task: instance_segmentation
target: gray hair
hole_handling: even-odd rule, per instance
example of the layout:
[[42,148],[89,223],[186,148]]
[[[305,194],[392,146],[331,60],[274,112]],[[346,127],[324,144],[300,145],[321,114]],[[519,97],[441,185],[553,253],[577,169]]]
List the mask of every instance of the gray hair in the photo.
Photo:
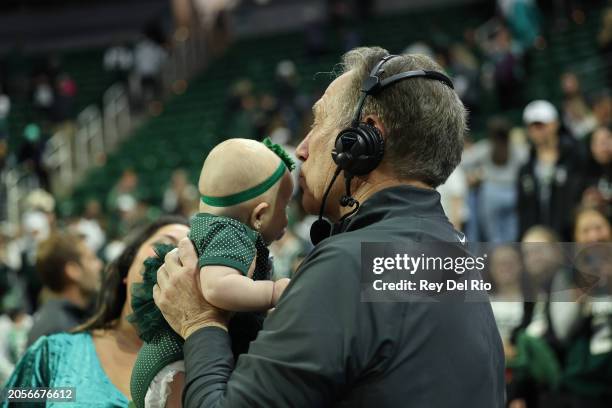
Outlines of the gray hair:
[[[362,118],[368,115],[375,115],[380,119],[386,130],[385,162],[389,164],[397,177],[421,181],[435,188],[444,183],[460,161],[463,148],[463,138],[467,128],[466,124],[467,112],[456,93],[443,83],[435,80],[417,78],[403,81],[392,85],[376,96],[367,96],[362,113]],[[351,50],[342,57],[342,73],[351,72],[351,85],[337,97],[338,125],[343,128],[350,124],[360,95],[361,84],[373,68],[389,52],[379,47],[362,47]],[[442,68],[428,56],[416,55],[404,55],[391,59],[384,66],[383,78],[405,71],[422,69],[443,72]]]

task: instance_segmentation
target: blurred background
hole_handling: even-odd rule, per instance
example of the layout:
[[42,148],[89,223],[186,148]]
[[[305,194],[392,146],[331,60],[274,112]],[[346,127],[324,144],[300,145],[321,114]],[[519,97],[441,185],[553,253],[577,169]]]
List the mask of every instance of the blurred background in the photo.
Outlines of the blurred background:
[[[470,112],[463,162],[439,190],[450,221],[474,242],[610,242],[612,186],[612,68],[612,4],[603,0],[126,0],[3,0],[0,4],[0,276],[0,326],[7,334],[0,347],[0,384],[24,349],[33,314],[59,291],[40,271],[40,246],[57,237],[56,231],[66,231],[81,237],[97,262],[108,264],[122,252],[126,234],[166,213],[192,216],[198,207],[197,177],[206,154],[215,144],[229,137],[270,138],[292,150],[311,128],[311,107],[334,77],[334,69],[343,53],[359,45],[379,45],[394,53],[429,54],[452,76],[457,92]],[[301,212],[298,190],[291,206],[289,232],[272,246],[276,276],[290,276],[310,249],[308,230],[312,219]],[[513,347],[517,327],[526,328],[534,316],[521,308],[498,310],[508,347]],[[527,268],[511,251],[499,254],[498,280]],[[531,394],[523,390],[520,399],[525,404]]]

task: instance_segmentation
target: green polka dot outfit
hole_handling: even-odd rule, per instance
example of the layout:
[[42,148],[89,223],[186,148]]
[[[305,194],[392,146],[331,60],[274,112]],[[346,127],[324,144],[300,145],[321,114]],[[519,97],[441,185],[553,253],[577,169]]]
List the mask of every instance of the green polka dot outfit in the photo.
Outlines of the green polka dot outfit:
[[183,339],[172,331],[163,331],[149,342],[144,344],[139,351],[132,373],[130,387],[131,395],[134,405],[138,408],[144,408],[145,404],[145,397],[149,386],[157,374],[165,367],[172,363],[183,359]]
[[230,267],[239,271],[246,276],[253,259],[257,257],[253,280],[259,280],[268,279],[269,274],[268,261],[269,252],[260,234],[242,223],[232,218],[204,213],[199,213],[192,218],[190,237],[196,248],[199,258],[198,266],[219,265]]
[[[161,313],[154,303],[152,293],[157,271],[162,264],[164,256],[175,247],[167,245],[161,245],[156,248],[156,256],[146,260],[142,284],[133,284],[132,289],[132,305],[134,312],[128,319],[138,328],[139,334],[145,342],[139,352],[132,373],[130,387],[134,405],[138,408],[144,408],[146,394],[151,382],[162,369],[175,362],[183,359],[183,339],[174,332],[165,321]],[[270,278],[271,263],[269,259],[269,251],[260,234],[238,221],[231,218],[204,213],[192,217],[190,237],[194,244],[199,257],[199,267],[207,265],[222,265],[234,268],[246,276],[253,259],[256,258],[253,280],[266,280]]]

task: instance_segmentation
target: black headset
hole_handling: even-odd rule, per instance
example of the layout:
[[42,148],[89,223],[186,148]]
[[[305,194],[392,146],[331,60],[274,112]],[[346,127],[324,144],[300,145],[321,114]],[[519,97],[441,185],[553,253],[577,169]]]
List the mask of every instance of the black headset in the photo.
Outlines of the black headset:
[[337,135],[331,155],[337,167],[333,177],[324,194],[318,220],[314,222],[311,228],[311,240],[315,245],[331,234],[331,225],[323,219],[323,213],[327,197],[334,183],[340,172],[344,170],[346,194],[341,198],[340,203],[343,206],[355,207],[351,212],[342,217],[342,221],[356,212],[360,203],[351,196],[350,185],[353,176],[363,176],[374,170],[381,162],[384,155],[385,143],[379,129],[372,125],[361,121],[362,110],[368,95],[375,96],[390,85],[406,79],[415,78],[422,78],[440,81],[452,89],[454,89],[451,79],[442,73],[428,70],[415,70],[403,72],[381,80],[381,76],[384,72],[384,64],[399,55],[387,55],[378,62],[361,85],[361,94],[350,126],[344,129]]

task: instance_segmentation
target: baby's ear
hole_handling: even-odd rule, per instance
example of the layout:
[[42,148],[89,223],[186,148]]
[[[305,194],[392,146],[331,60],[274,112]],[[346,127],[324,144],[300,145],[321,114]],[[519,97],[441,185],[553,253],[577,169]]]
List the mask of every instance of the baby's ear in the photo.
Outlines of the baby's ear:
[[252,211],[250,221],[251,226],[256,230],[259,231],[263,225],[269,215],[269,211],[271,207],[269,203],[265,202],[260,202]]

